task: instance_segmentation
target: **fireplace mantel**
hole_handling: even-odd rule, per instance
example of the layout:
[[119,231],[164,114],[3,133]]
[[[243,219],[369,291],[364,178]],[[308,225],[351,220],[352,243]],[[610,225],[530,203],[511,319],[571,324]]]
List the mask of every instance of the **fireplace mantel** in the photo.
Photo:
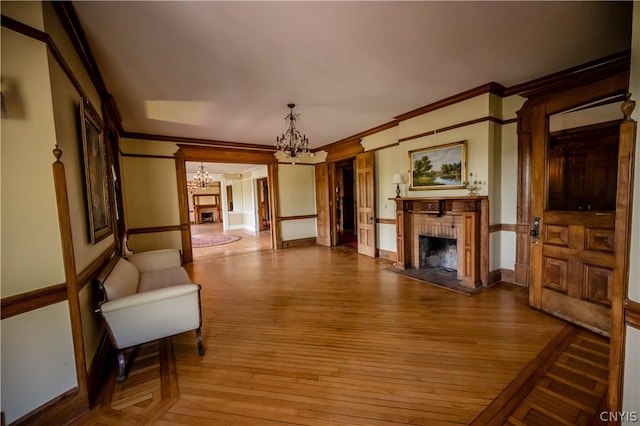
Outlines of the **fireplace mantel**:
[[417,197],[391,198],[396,202],[397,260],[396,267],[403,269],[419,268],[416,255],[419,236],[419,229],[422,223],[436,224],[440,222],[450,224],[454,218],[462,229],[458,231],[458,276],[462,284],[471,287],[476,287],[480,285],[488,285],[489,275],[488,271],[489,263],[488,231],[489,227],[488,196],[469,196],[465,197]]

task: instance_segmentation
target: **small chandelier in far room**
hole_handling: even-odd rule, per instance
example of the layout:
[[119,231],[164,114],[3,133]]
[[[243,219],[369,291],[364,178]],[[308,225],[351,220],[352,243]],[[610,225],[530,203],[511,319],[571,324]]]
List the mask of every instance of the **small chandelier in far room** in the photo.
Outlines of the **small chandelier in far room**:
[[309,142],[308,138],[295,128],[295,123],[299,114],[294,114],[293,111],[295,104],[291,103],[287,105],[290,109],[290,113],[285,117],[285,121],[289,124],[287,130],[280,136],[276,136],[276,148],[284,154],[287,159],[291,160],[293,164],[304,154],[308,154],[309,150],[308,146]]
[[192,181],[187,181],[187,190],[189,194],[193,194],[198,188],[198,186],[196,182]]
[[201,188],[205,188],[208,187],[212,182],[213,184],[213,179],[205,169],[203,165],[203,163],[201,163],[201,165],[196,173],[194,177],[194,181],[197,185],[197,186]]

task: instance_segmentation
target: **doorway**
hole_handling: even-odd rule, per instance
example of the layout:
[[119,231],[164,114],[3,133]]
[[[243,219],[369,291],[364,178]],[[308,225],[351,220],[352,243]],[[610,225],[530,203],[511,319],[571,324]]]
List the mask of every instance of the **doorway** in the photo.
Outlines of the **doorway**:
[[[238,163],[239,153],[228,150],[201,146],[178,144],[179,150],[174,154],[176,166],[176,178],[178,185],[178,202],[180,218],[180,234],[182,246],[184,263],[193,262],[193,250],[191,234],[191,226],[188,198],[189,194],[188,189],[187,162],[203,162],[209,164],[211,173],[215,172],[223,177],[229,173],[238,176],[241,171],[251,169],[258,166],[266,166],[266,177],[269,189],[266,201],[269,213],[278,214],[278,205],[273,203],[278,201],[278,192],[277,161],[272,153],[266,151],[242,150],[242,163]],[[250,215],[245,215],[238,203],[252,197],[255,186],[246,186],[246,191],[236,194],[236,187],[232,187],[233,203],[232,207],[227,198],[229,189],[224,178],[221,187],[221,196],[220,205],[223,209],[223,224],[225,229],[249,232],[255,235],[256,231],[257,211]],[[266,234],[270,248],[282,248],[281,228],[270,223],[270,229]],[[233,217],[227,213],[232,209]],[[248,231],[243,230],[247,227],[252,228]]]
[[334,191],[335,195],[336,225],[336,245],[340,245],[357,246],[357,238],[355,208],[355,192],[354,163],[354,159],[349,159],[336,163],[335,174],[335,186]]
[[269,206],[269,191],[267,178],[256,179],[257,202],[258,224],[258,231],[263,231],[270,230],[271,226],[271,218]]

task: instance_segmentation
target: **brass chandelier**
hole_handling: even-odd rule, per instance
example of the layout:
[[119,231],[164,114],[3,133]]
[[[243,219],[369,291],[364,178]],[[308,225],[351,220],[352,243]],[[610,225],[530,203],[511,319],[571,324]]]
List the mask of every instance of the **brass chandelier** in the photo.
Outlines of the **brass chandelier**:
[[214,180],[212,176],[210,176],[208,172],[204,167],[202,162],[192,181],[187,182],[187,188],[190,193],[194,193],[196,189],[201,188],[206,188],[212,184]]
[[306,135],[301,134],[299,130],[294,125],[299,114],[294,114],[293,109],[296,105],[290,102],[288,106],[290,110],[289,114],[285,117],[285,121],[288,123],[288,127],[282,135],[276,137],[276,143],[275,147],[284,154],[285,157],[295,163],[303,154],[309,154],[309,149],[308,147],[309,141]]

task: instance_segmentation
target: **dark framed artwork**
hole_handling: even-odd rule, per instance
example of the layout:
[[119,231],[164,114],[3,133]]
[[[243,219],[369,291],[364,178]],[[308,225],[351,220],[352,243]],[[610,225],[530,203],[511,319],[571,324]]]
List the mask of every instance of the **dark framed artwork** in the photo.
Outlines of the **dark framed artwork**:
[[82,149],[89,230],[90,243],[95,244],[112,233],[112,229],[110,209],[104,137],[104,129],[101,118],[88,100],[84,99],[80,107]]
[[409,164],[410,190],[456,189],[461,188],[465,188],[464,181],[466,180],[467,144],[466,140],[453,143],[415,150],[409,152]]

